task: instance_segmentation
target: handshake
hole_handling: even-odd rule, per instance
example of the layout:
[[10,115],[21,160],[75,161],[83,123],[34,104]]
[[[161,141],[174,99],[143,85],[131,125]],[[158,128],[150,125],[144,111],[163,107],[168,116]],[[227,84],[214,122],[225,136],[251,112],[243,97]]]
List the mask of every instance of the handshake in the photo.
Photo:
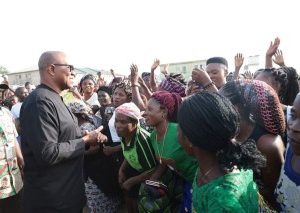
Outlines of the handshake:
[[92,132],[85,131],[82,138],[84,142],[85,143],[93,146],[98,144],[99,143],[104,143],[108,141],[107,136],[100,132],[103,130],[103,126],[101,126],[95,130],[91,131]]

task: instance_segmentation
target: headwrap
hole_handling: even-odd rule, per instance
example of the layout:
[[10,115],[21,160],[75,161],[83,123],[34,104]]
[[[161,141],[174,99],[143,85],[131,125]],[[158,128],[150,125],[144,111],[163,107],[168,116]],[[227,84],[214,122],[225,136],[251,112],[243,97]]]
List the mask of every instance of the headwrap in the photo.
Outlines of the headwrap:
[[177,113],[180,103],[181,105],[182,100],[181,96],[179,94],[175,93],[170,93],[166,91],[159,91],[152,94],[151,98],[155,99],[158,103],[167,109],[168,113],[167,117],[169,121],[176,122],[177,120]]
[[186,96],[185,91],[185,85],[181,83],[177,80],[171,77],[166,77],[166,79],[161,82],[159,86],[160,90],[164,90],[171,93],[176,93],[180,95],[181,97],[185,97]]
[[116,108],[115,111],[117,113],[119,113],[134,119],[138,121],[138,120],[142,118],[140,110],[134,103],[130,102],[129,103],[125,103]]
[[[285,120],[283,111],[278,97],[276,93],[271,86],[262,81],[254,80],[238,80],[230,83],[235,83],[237,92],[241,95],[242,103],[246,107],[252,116],[256,123],[265,128],[269,133],[277,135],[284,133],[285,129]],[[236,102],[232,104],[237,104]]]
[[97,92],[98,94],[99,92],[100,91],[106,92],[109,96],[112,96],[112,89],[109,87],[105,86],[101,86],[101,88],[100,86]]
[[222,57],[211,57],[213,58],[209,58],[206,63],[206,65],[213,63],[217,63],[225,65],[227,67],[228,67],[228,63],[226,59]]
[[82,101],[72,101],[74,102],[69,102],[67,105],[67,107],[73,112],[71,113],[78,114],[82,114],[86,116],[89,116],[93,114],[93,112],[91,108],[86,104]]
[[132,96],[132,92],[131,83],[129,80],[125,79],[124,80],[114,86],[113,91],[114,93],[115,89],[120,88],[124,89],[125,92],[128,98],[131,100]]

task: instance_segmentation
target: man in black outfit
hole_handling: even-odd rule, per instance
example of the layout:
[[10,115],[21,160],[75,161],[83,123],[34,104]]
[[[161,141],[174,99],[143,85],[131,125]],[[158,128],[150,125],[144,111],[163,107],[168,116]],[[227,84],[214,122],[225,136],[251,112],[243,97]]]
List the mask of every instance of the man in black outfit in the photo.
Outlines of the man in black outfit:
[[69,110],[64,103],[60,95],[61,91],[71,88],[74,75],[73,66],[68,64],[66,56],[63,52],[53,51],[42,53],[38,63],[41,80],[41,84],[27,97],[22,106],[20,115],[21,131],[21,146],[25,161],[24,176],[24,191],[22,204],[24,212],[33,213],[53,213],[57,212],[62,213],[80,213],[85,203],[85,197],[83,175],[83,158],[86,145],[95,145],[99,142],[103,142],[107,139],[105,135],[101,134],[101,127],[94,131],[87,133],[82,137],[76,118]]

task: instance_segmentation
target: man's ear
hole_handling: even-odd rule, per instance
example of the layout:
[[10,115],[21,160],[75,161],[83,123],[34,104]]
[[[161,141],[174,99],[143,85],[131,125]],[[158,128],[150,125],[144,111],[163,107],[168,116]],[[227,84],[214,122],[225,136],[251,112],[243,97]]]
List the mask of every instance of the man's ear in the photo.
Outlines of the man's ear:
[[53,65],[49,65],[51,66],[48,66],[47,70],[46,70],[50,75],[51,76],[53,77],[55,74],[55,67]]

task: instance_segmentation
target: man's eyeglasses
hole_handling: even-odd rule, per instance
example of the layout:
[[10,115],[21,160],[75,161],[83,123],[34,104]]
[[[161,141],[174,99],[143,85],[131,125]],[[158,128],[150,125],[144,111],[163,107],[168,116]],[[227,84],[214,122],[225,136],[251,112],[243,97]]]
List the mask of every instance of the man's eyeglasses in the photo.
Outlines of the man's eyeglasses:
[[65,67],[69,68],[69,70],[70,72],[74,70],[74,66],[73,65],[65,64],[53,64],[51,65],[55,67],[56,66],[67,66]]

